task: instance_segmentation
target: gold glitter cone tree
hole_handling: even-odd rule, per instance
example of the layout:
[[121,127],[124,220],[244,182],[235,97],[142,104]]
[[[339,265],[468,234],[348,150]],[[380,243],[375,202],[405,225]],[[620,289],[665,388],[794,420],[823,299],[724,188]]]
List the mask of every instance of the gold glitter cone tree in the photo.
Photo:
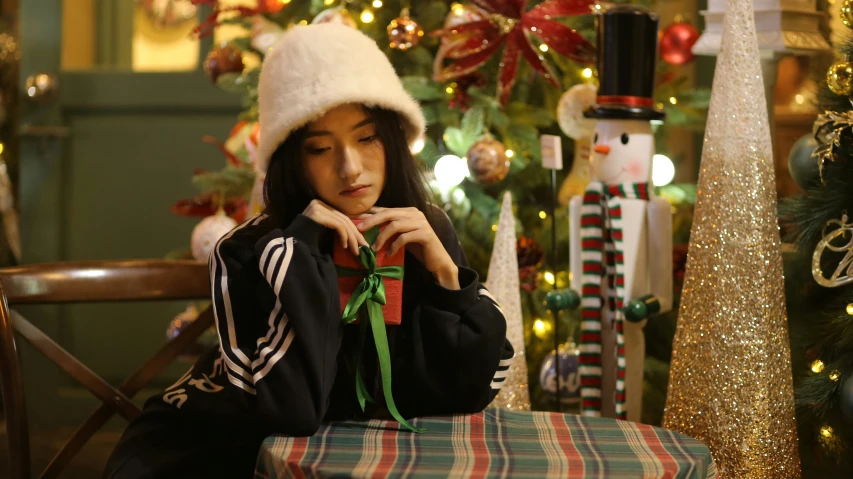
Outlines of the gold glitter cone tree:
[[723,29],[722,46],[716,66],[698,186],[698,194],[676,336],[663,426],[696,438],[710,447],[722,478],[800,478],[800,465],[795,425],[793,390],[776,201],[773,159],[760,61],[751,0],[728,0]]
[[530,401],[528,385],[528,374],[524,344],[524,331],[521,302],[518,260],[517,255],[516,225],[512,207],[512,195],[507,191],[504,195],[493,249],[488,271],[486,286],[501,306],[507,321],[507,337],[513,346],[515,353],[502,388],[490,406],[519,410],[530,410]]

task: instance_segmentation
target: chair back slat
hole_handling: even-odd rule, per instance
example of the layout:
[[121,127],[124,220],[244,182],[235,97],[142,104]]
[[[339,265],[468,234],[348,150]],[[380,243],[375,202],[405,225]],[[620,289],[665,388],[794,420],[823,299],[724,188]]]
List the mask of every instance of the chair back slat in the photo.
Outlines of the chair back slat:
[[196,299],[209,297],[210,291],[207,264],[198,261],[178,260],[133,260],[129,261],[93,261],[30,265],[0,269],[0,282],[10,304],[41,304]]
[[[197,319],[185,327],[177,336],[167,343],[144,365],[127,378],[117,389],[129,396],[135,395],[161,372],[207,329],[214,325],[214,317],[212,309],[208,308],[199,315]],[[44,471],[42,477],[57,477],[86,443],[113,415],[113,410],[110,404],[101,404],[95,412],[74,433],[57,453]]]
[[23,337],[50,360],[82,385],[103,402],[112,405],[116,411],[129,421],[133,419],[142,411],[134,404],[125,395],[118,391],[73,356],[35,326],[24,318],[13,309],[11,313],[14,328]]
[[43,473],[41,477],[56,477],[90,438],[116,412],[129,420],[140,412],[130,399],[215,322],[209,308],[170,343],[165,345],[118,388],[111,386],[14,310],[10,309],[11,305],[86,303],[127,301],[194,300],[210,298],[209,270],[206,263],[183,260],[132,260],[128,261],[87,261],[29,265],[0,269],[0,391],[6,415],[10,477],[17,479],[31,479],[29,432],[21,371],[15,338],[15,331],[29,341],[42,353],[101,400],[102,404],[59,451]]

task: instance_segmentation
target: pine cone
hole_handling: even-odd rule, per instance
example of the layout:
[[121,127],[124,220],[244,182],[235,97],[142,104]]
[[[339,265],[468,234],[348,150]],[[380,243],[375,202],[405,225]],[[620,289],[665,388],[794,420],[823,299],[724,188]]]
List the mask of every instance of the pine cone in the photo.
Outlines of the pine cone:
[[542,266],[544,255],[544,249],[538,242],[533,239],[523,235],[520,235],[517,240],[517,256],[519,268],[530,268],[535,270]]

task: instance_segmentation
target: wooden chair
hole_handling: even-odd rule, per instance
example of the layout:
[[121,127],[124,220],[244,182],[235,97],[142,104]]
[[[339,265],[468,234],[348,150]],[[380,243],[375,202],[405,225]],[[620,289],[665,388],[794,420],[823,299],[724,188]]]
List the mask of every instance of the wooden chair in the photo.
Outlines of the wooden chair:
[[63,446],[42,473],[43,478],[56,477],[97,431],[116,413],[130,421],[141,411],[130,399],[179,355],[214,323],[212,312],[209,308],[175,338],[164,346],[117,388],[111,386],[9,306],[28,304],[55,304],[159,300],[205,299],[210,297],[209,274],[207,264],[193,261],[146,260],[138,261],[53,263],[0,269],[0,385],[6,416],[11,479],[30,479],[30,449],[28,424],[22,379],[15,339],[15,331],[103,402]]

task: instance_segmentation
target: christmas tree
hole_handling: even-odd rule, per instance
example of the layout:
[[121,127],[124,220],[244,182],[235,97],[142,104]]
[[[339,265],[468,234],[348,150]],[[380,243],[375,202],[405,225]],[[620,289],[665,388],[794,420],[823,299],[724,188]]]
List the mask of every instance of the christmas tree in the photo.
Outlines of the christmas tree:
[[[537,385],[541,361],[553,348],[553,327],[544,303],[545,293],[555,287],[568,288],[568,232],[567,207],[558,207],[552,218],[550,174],[541,164],[540,134],[561,135],[565,164],[572,165],[576,138],[585,128],[580,112],[595,96],[594,12],[602,7],[589,0],[556,0],[538,1],[474,0],[466,4],[443,0],[260,0],[255,6],[229,6],[218,0],[193,0],[207,8],[210,16],[198,28],[199,35],[210,35],[219,25],[242,25],[247,33],[211,49],[204,68],[217,86],[242,96],[244,109],[228,139],[205,138],[225,154],[227,165],[220,171],[199,171],[192,179],[200,195],[174,204],[173,213],[205,218],[193,234],[193,255],[203,259],[218,237],[257,209],[260,199],[251,157],[258,140],[257,86],[262,56],[288,27],[312,23],[339,22],[361,30],[383,47],[411,95],[421,102],[429,127],[417,152],[438,205],[443,205],[454,225],[471,266],[485,279],[504,192],[510,191],[514,197],[528,366],[530,385]],[[708,93],[684,90],[684,82],[666,62],[659,62],[659,79],[656,96],[674,123],[701,127]],[[561,201],[568,201],[565,192],[585,183],[582,167],[558,172],[558,185],[564,185]],[[579,321],[574,312],[559,317],[561,341],[572,337]],[[530,387],[533,409],[546,409],[554,405],[542,388]],[[661,411],[666,375],[659,375],[656,387],[658,399],[655,408]],[[673,188],[673,197],[683,202],[690,199],[690,188]],[[552,224],[557,224],[555,257],[544,254],[551,249]],[[586,85],[593,93],[566,90],[575,85]],[[689,45],[678,61],[690,61]],[[689,229],[689,222],[680,226],[680,235]]]
[[[792,177],[804,191],[784,204],[781,213],[787,239],[793,246],[786,269],[798,425],[804,471],[813,473],[817,477],[850,477],[853,472],[853,457],[850,453],[853,442],[853,320],[853,281],[850,261],[853,256],[853,225],[849,219],[853,209],[853,114],[850,101],[853,90],[853,64],[848,59],[853,53],[853,39],[836,44],[837,60],[827,69],[825,64],[819,64],[815,72],[820,86],[818,111],[822,112],[815,121],[812,134],[801,138],[791,151],[788,161]],[[840,9],[844,26],[853,27],[850,2],[846,1]]]

